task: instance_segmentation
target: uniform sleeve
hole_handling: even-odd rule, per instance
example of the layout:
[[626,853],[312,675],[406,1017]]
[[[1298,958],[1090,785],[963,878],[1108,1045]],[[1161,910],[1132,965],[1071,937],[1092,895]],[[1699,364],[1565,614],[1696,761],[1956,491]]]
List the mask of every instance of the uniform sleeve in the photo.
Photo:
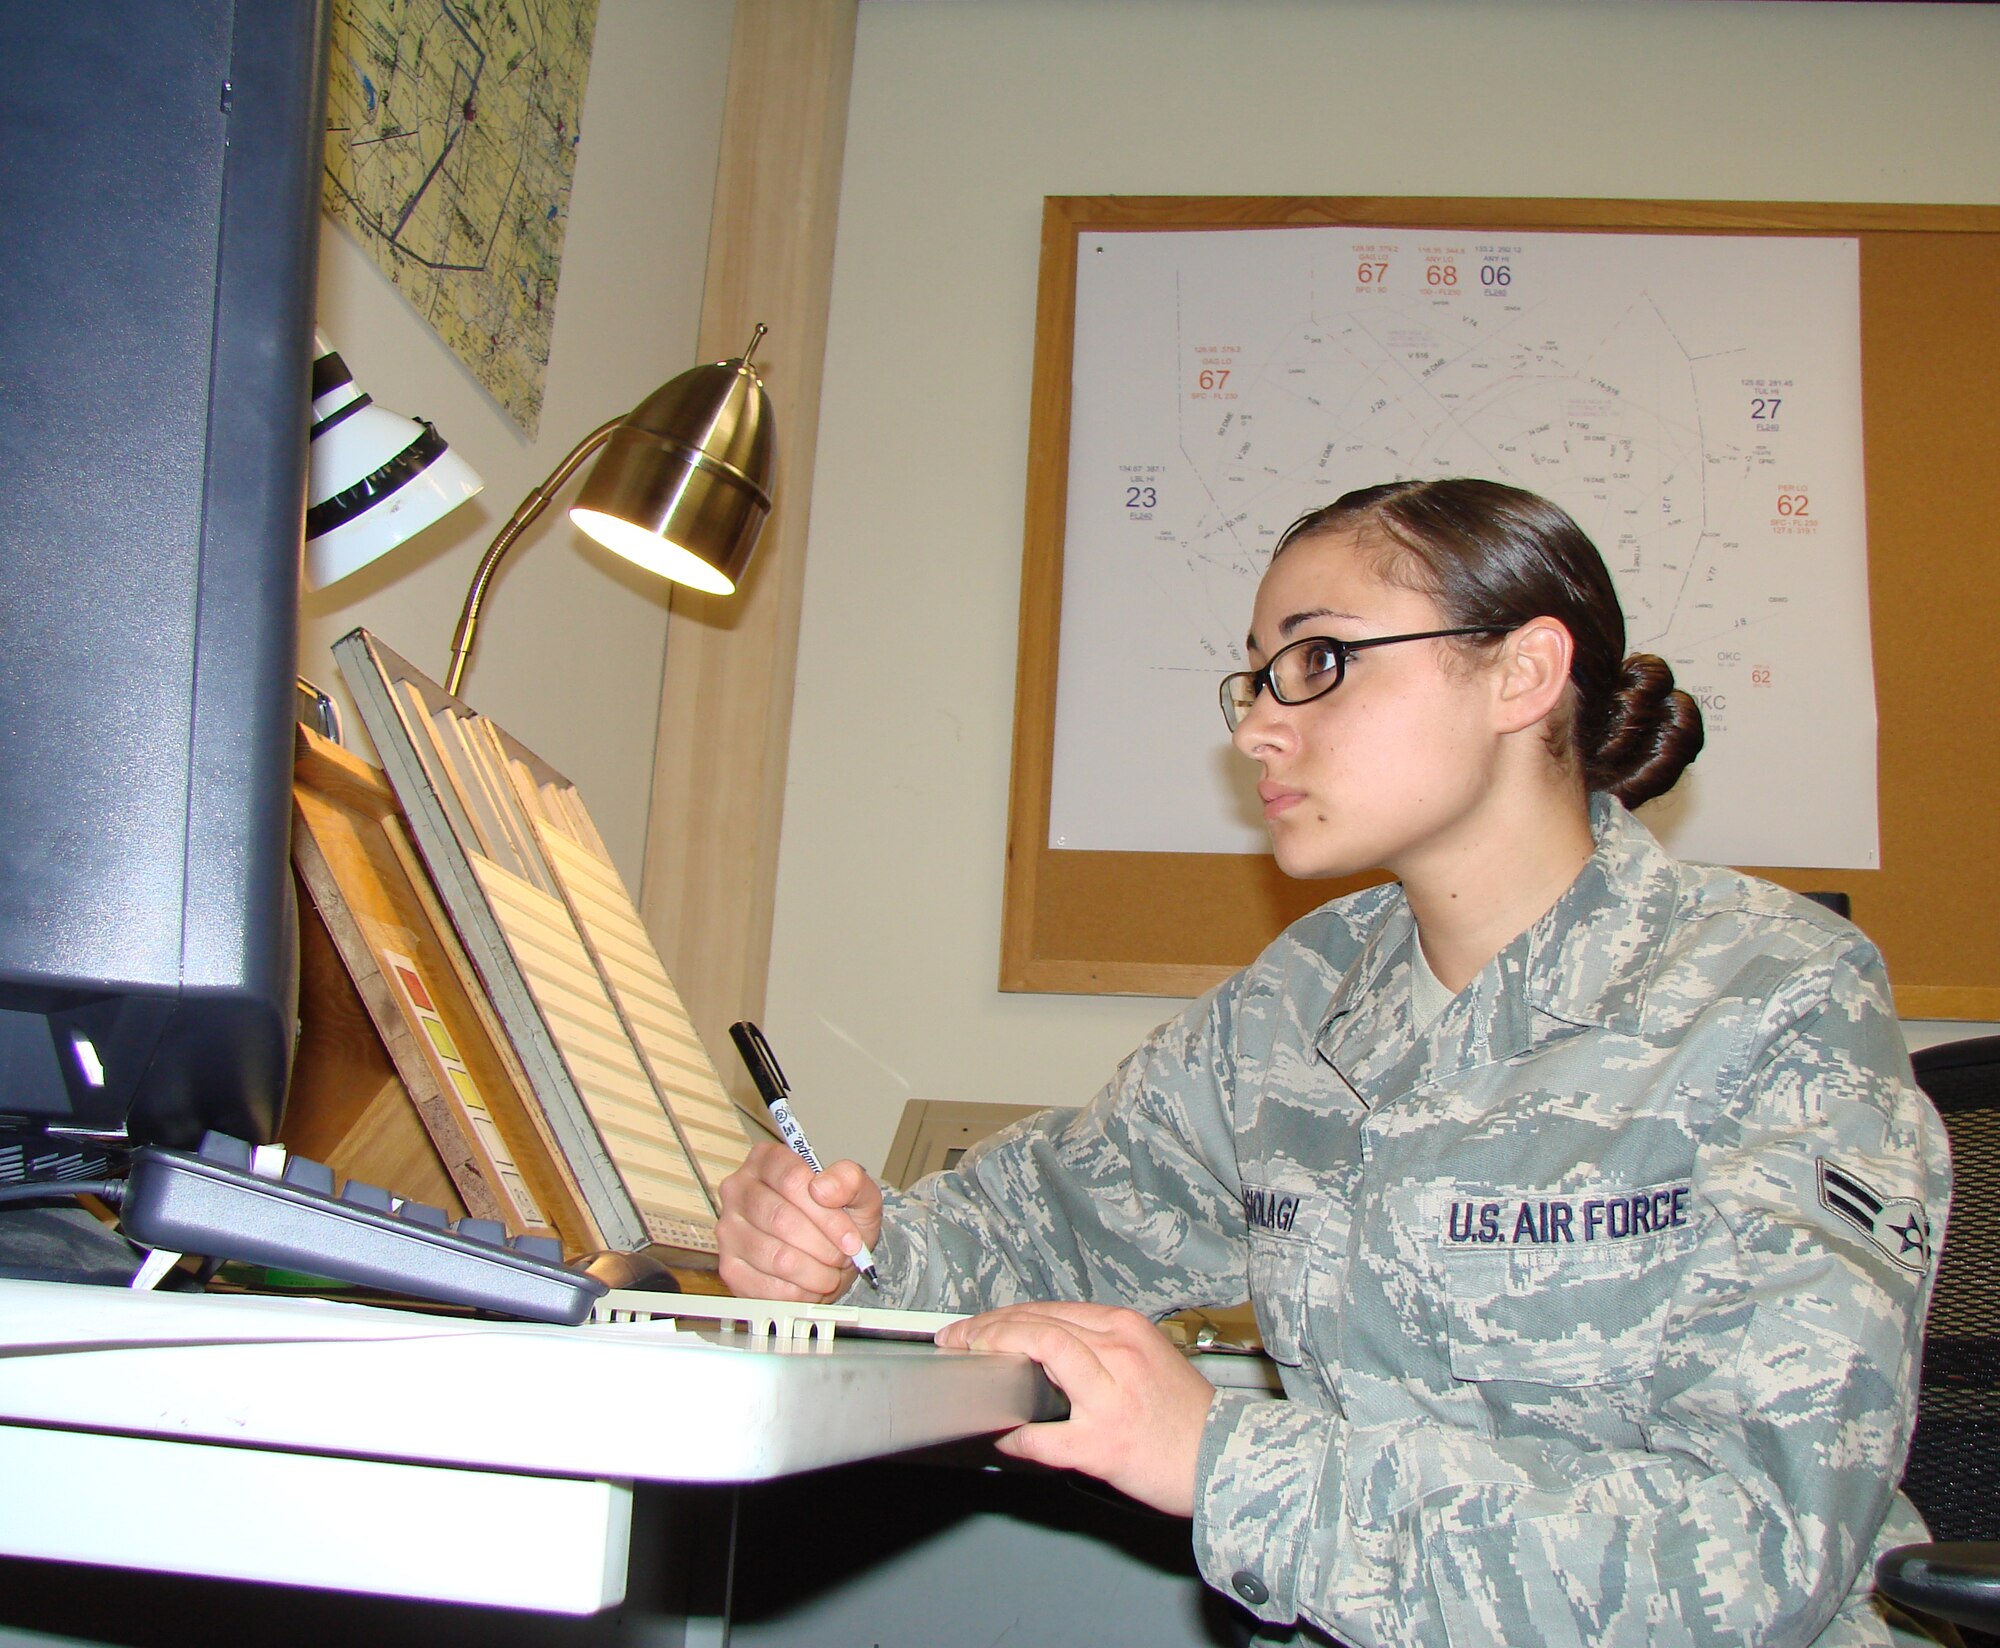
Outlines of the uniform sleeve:
[[1827,1641],[1888,1643],[1894,1635],[1855,1584],[1890,1511],[1913,1422],[1921,1330],[1950,1185],[1942,1129],[1910,1077],[1907,1055],[1873,949],[1859,945],[1798,966],[1732,1039],[1711,1094],[1685,1095],[1702,1113],[1693,1192],[1706,1212],[1701,1236],[1674,1289],[1651,1375],[1633,1385],[1629,1445],[1616,1447],[1454,1423],[1349,1424],[1339,1413],[1221,1393],[1211,1411],[1198,1468],[1195,1548],[1204,1576],[1269,1621],[1306,1617],[1356,1648],[1371,1644],[1810,1644],[1846,1604],[1857,1611]]
[[1244,1258],[1234,1152],[1226,1101],[1231,1075],[1229,1024],[1235,997],[1227,982],[1148,1038],[1092,1103],[1078,1111],[1046,1111],[974,1147],[953,1171],[930,1175],[906,1194],[887,1190],[883,1236],[875,1251],[889,1300],[901,1308],[974,1311],[1034,1299],[1087,1300],[1127,1305],[1156,1317],[1190,1306],[1231,1304],[1245,1297]]

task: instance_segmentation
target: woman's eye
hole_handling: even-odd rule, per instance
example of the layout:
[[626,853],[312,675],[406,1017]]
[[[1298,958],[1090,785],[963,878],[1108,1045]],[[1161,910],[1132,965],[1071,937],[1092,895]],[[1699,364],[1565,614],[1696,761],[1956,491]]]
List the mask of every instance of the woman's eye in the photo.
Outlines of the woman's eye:
[[1303,681],[1310,682],[1338,673],[1340,666],[1339,649],[1330,642],[1309,641],[1300,647],[1298,660],[1300,676]]

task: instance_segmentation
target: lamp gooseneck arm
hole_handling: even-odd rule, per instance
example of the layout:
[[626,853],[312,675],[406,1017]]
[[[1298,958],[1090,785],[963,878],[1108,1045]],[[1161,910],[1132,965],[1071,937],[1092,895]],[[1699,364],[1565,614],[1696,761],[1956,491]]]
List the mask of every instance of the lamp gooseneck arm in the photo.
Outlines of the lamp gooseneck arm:
[[456,695],[471,652],[478,619],[486,591],[504,556],[577,470],[625,420],[623,414],[594,429],[577,444],[543,483],[528,494],[485,551],[471,583],[452,642],[451,657],[443,685],[447,692]]

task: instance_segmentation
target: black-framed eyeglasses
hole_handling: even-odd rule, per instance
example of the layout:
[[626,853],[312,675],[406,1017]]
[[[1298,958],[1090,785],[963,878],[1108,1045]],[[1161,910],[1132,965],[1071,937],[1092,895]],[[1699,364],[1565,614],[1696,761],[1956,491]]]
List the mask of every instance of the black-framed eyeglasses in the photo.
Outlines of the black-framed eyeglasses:
[[1349,657],[1362,650],[1410,641],[1478,635],[1508,634],[1508,626],[1470,626],[1346,641],[1328,637],[1308,637],[1281,648],[1260,670],[1231,673],[1220,683],[1220,703],[1232,734],[1249,714],[1260,691],[1268,688],[1279,703],[1293,707],[1329,694],[1343,682]]

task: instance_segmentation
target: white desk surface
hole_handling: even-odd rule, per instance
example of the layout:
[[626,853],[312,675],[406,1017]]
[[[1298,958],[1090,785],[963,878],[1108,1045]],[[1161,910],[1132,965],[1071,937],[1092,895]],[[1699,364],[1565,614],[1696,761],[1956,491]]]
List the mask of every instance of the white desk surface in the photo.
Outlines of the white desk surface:
[[624,1595],[632,1479],[730,1483],[764,1479],[1002,1429],[1032,1417],[1048,1386],[1026,1358],[940,1351],[934,1345],[850,1339],[769,1342],[661,1323],[556,1326],[473,1321],[316,1300],[168,1294],[0,1279],[0,1507],[0,1550],[11,1554],[582,1613],[613,1605]]
[[316,1300],[132,1292],[52,1283],[0,1281],[0,1419],[186,1440],[196,1439],[416,1462],[577,1476],[715,1482],[759,1480],[1005,1428],[1029,1418],[1047,1385],[1022,1357],[942,1351],[928,1344],[849,1339],[757,1343],[742,1335],[656,1323],[562,1326],[465,1320]]

